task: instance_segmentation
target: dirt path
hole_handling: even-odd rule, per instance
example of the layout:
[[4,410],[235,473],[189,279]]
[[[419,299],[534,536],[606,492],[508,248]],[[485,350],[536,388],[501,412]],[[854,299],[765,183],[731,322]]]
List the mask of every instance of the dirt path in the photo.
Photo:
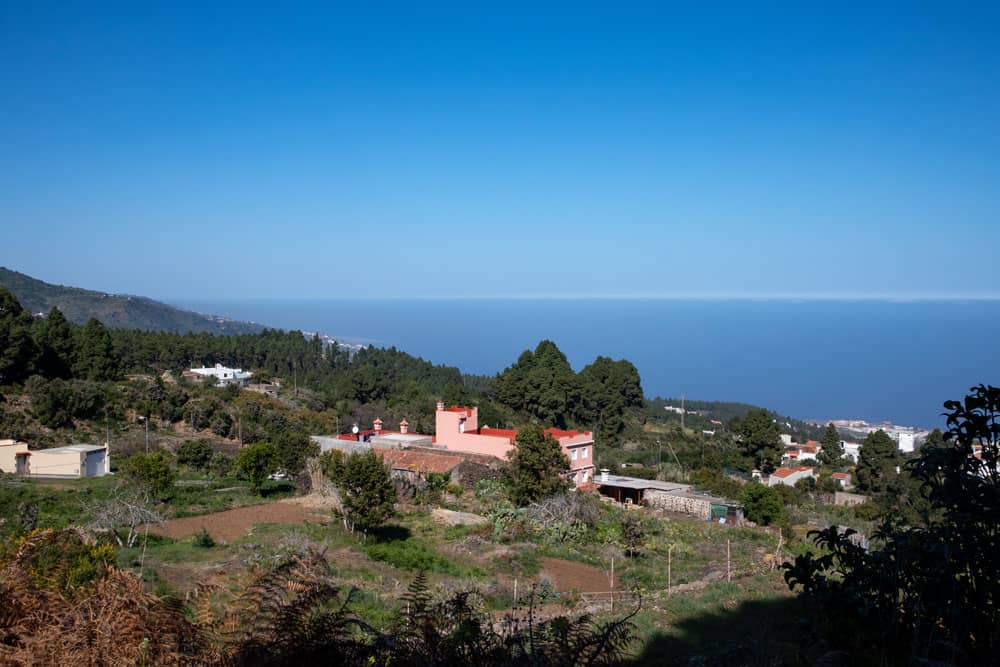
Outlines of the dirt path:
[[182,539],[193,536],[205,529],[216,540],[232,541],[247,534],[256,523],[268,523],[300,524],[309,521],[330,520],[330,514],[301,501],[297,497],[264,504],[236,508],[220,512],[198,516],[173,519],[160,525],[151,527],[149,532],[176,539]]
[[602,569],[581,563],[557,558],[543,557],[538,559],[541,566],[539,578],[547,578],[552,584],[554,589],[558,591],[576,590],[582,592],[599,592],[611,590],[609,573]]

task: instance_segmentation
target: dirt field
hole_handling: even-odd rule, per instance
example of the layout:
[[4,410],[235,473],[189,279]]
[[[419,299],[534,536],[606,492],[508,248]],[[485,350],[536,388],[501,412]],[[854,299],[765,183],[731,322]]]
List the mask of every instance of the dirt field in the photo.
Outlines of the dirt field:
[[581,563],[554,558],[543,557],[538,560],[541,567],[539,578],[546,578],[551,582],[554,589],[558,591],[576,590],[582,592],[601,592],[611,590],[610,584],[609,573],[599,568]]
[[199,533],[203,528],[216,540],[232,541],[247,534],[256,523],[274,523],[299,524],[308,521],[330,521],[330,513],[313,506],[308,506],[297,498],[292,498],[265,504],[238,508],[216,513],[193,517],[187,517],[169,520],[163,524],[151,528],[149,532],[176,539],[183,539]]

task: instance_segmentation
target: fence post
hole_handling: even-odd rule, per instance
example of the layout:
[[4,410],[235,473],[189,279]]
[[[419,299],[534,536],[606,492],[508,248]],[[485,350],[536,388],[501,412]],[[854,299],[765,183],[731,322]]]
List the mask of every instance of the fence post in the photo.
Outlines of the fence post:
[[672,543],[668,548],[668,576],[667,595],[668,599],[671,595],[672,575],[672,549],[674,545]]

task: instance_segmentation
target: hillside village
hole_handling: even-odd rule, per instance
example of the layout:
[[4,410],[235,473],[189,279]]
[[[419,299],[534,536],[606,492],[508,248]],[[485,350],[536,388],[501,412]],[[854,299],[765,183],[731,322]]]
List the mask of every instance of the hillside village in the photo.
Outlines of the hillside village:
[[[389,623],[406,605],[408,586],[419,585],[443,605],[454,590],[476,591],[478,613],[518,616],[526,603],[537,621],[561,617],[630,624],[621,655],[650,665],[692,653],[714,660],[750,650],[770,656],[802,651],[800,645],[781,639],[780,624],[809,612],[783,578],[782,562],[819,551],[809,532],[832,526],[866,549],[879,517],[888,511],[913,512],[919,499],[899,467],[907,456],[885,432],[875,431],[860,443],[844,441],[833,424],[822,430],[781,432],[791,421],[752,406],[726,421],[702,412],[712,429],[678,425],[675,412],[643,399],[635,367],[603,358],[576,374],[554,344],[546,340],[496,377],[449,384],[457,375],[390,349],[344,353],[294,332],[199,338],[109,330],[94,322],[71,326],[54,311],[42,318],[16,313],[3,322],[6,340],[24,339],[22,358],[8,356],[0,415],[0,528],[17,557],[6,561],[12,577],[47,540],[107,545],[99,564],[86,557],[84,581],[111,567],[134,576],[150,595],[188,597],[208,590],[214,605],[240,605],[240,592],[278,563],[320,552],[330,590],[359,590],[351,613],[368,624]],[[774,607],[766,623],[774,637],[751,649],[743,632],[759,626],[758,606]],[[713,618],[726,619],[725,643],[711,642]],[[215,658],[238,646],[216,637]],[[817,636],[816,655],[830,644]]]

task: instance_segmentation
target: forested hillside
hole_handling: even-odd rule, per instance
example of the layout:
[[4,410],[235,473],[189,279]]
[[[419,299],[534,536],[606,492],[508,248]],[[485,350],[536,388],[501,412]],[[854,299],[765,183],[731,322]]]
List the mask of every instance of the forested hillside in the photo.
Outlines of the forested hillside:
[[186,311],[154,300],[138,296],[109,294],[73,287],[51,284],[0,266],[0,287],[5,287],[13,293],[24,308],[34,314],[46,313],[56,306],[71,322],[82,324],[93,316],[106,326],[114,328],[178,332],[204,332],[220,334],[248,333],[261,331],[264,327],[254,323],[244,322]]

